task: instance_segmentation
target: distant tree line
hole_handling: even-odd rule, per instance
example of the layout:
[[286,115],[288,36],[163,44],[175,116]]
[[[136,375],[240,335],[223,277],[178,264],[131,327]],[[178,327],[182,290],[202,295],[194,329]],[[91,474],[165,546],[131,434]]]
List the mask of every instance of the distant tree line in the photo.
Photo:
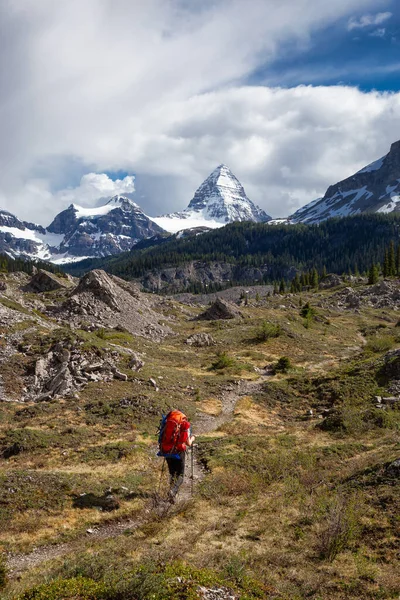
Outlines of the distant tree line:
[[[372,214],[330,219],[318,225],[269,225],[265,223],[238,222],[210,232],[184,239],[167,239],[161,243],[157,239],[157,245],[139,249],[133,248],[130,252],[103,259],[87,260],[65,268],[71,273],[80,274],[94,268],[102,268],[111,273],[127,279],[139,278],[150,272],[156,273],[165,268],[179,266],[192,261],[200,261],[205,263],[224,262],[242,267],[257,268],[262,274],[257,283],[267,283],[293,291],[306,287],[316,287],[319,279],[327,273],[348,274],[368,273],[372,265],[382,265],[383,276],[394,271],[399,274],[400,258],[399,242],[400,238],[400,214]],[[204,292],[204,286],[201,282],[190,284],[194,290]],[[250,284],[255,282],[243,279],[229,284]]]
[[65,275],[64,271],[59,266],[48,263],[47,262],[26,260],[22,258],[12,258],[4,254],[0,254],[0,273],[24,272],[32,276],[34,269],[43,269],[56,274]]

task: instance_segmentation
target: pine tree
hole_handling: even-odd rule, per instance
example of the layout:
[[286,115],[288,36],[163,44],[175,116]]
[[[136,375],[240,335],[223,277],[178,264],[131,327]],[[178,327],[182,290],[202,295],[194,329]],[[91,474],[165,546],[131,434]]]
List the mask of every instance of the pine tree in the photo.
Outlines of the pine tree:
[[315,289],[318,288],[319,283],[317,270],[314,268],[311,275],[311,287]]
[[390,272],[389,259],[389,254],[387,249],[386,248],[384,255],[384,260],[382,269],[383,275],[384,278],[388,277]]
[[379,273],[377,265],[373,264],[372,264],[369,271],[368,278],[368,284],[371,285],[376,284],[378,281]]
[[396,256],[396,275],[399,276],[400,274],[400,243],[397,247]]
[[325,265],[324,264],[321,276],[321,279],[325,279],[327,276],[327,270]]
[[396,274],[396,263],[395,250],[394,243],[392,240],[390,243],[388,255],[389,268],[389,272],[388,275],[391,276],[395,276]]
[[280,283],[279,289],[279,293],[285,293],[286,290],[285,281],[282,279]]

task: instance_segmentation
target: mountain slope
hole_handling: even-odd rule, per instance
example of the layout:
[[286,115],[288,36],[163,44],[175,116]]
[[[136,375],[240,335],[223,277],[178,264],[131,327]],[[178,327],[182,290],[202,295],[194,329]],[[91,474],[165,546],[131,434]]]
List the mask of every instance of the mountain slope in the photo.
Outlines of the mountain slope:
[[271,226],[267,223],[234,223],[201,235],[183,239],[176,236],[140,250],[135,247],[131,252],[104,259],[90,260],[68,266],[68,273],[79,275],[93,268],[100,268],[126,279],[136,279],[149,290],[181,291],[193,288],[196,284],[229,286],[234,283],[244,285],[265,282],[272,283],[282,278],[290,280],[298,273],[316,268],[321,274],[325,268],[332,273],[364,272],[369,269],[372,262],[383,263],[384,254],[391,239],[398,245],[399,235],[400,215],[367,214],[353,217],[330,219],[315,225],[296,224]]
[[12,256],[25,256],[31,258],[45,260],[60,264],[89,257],[101,257],[130,250],[137,241],[162,233],[163,229],[147,217],[137,204],[122,196],[115,196],[103,206],[92,208],[85,208],[72,204],[65,210],[58,214],[47,229],[39,226],[20,221],[17,217],[5,211],[0,211],[0,252],[5,252]]
[[300,209],[290,217],[291,222],[317,223],[332,217],[341,216],[347,216],[365,213],[387,213],[400,211],[400,141],[393,143],[388,154],[365,167],[350,177],[334,185],[330,186],[322,199],[315,200]]
[[241,221],[264,222],[272,219],[248,198],[242,185],[229,168],[225,165],[219,165],[207,178],[196,191],[187,208],[183,211],[162,216],[153,219],[157,224],[168,231],[175,233],[183,229],[205,226],[209,228],[218,228],[232,222]]

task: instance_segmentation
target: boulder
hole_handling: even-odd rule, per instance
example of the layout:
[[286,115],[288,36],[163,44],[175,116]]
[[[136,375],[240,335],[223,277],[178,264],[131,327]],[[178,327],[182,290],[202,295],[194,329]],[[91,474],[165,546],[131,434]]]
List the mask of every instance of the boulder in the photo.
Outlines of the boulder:
[[186,339],[185,343],[191,346],[198,347],[207,347],[216,345],[216,342],[210,334],[206,333],[196,333],[198,334],[193,334]]
[[133,370],[134,371],[138,371],[142,368],[144,367],[145,363],[135,352],[131,357],[130,361],[129,362],[129,368]]
[[329,289],[335,287],[336,287],[342,284],[342,281],[341,277],[335,274],[329,274],[320,282],[319,287],[322,289]]
[[74,297],[84,293],[89,293],[111,308],[112,310],[119,311],[118,294],[118,289],[115,285],[110,277],[102,270],[93,270],[86,274],[80,281],[78,285],[73,292]]
[[62,278],[57,276],[52,273],[42,269],[40,269],[36,274],[35,273],[29,282],[25,287],[24,291],[39,293],[46,292],[55,291],[60,289],[64,289],[68,287],[68,281],[69,280],[65,279],[65,283]]
[[216,320],[226,320],[235,318],[239,316],[242,317],[243,315],[237,310],[235,306],[231,305],[217,297],[217,300],[205,311],[198,316],[195,320],[207,320],[211,321]]
[[398,458],[390,464],[388,466],[386,469],[387,474],[391,477],[393,477],[400,478],[400,458]]

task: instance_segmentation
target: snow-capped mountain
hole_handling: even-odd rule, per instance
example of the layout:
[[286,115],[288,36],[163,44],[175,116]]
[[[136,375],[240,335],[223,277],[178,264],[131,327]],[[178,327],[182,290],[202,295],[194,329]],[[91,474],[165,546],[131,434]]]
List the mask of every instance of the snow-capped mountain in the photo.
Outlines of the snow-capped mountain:
[[194,196],[186,209],[180,212],[165,215],[152,219],[162,228],[172,233],[176,233],[183,229],[200,227],[217,228],[235,221],[246,221],[261,222],[268,221],[272,218],[250,200],[249,200],[242,185],[226,165],[219,165],[207,178],[196,191]]
[[4,211],[0,211],[0,252],[6,252],[13,256],[27,256],[60,264],[92,257],[100,257],[127,251],[138,241],[163,232],[162,228],[148,218],[136,203],[124,196],[115,196],[104,205],[96,208],[84,208],[73,204],[57,215],[48,228],[23,222],[13,215]]
[[392,144],[388,154],[365,167],[350,177],[336,184],[329,187],[324,197],[311,202],[297,211],[289,218],[291,222],[318,223],[331,217],[355,215],[362,213],[387,213],[400,211],[400,140]]

